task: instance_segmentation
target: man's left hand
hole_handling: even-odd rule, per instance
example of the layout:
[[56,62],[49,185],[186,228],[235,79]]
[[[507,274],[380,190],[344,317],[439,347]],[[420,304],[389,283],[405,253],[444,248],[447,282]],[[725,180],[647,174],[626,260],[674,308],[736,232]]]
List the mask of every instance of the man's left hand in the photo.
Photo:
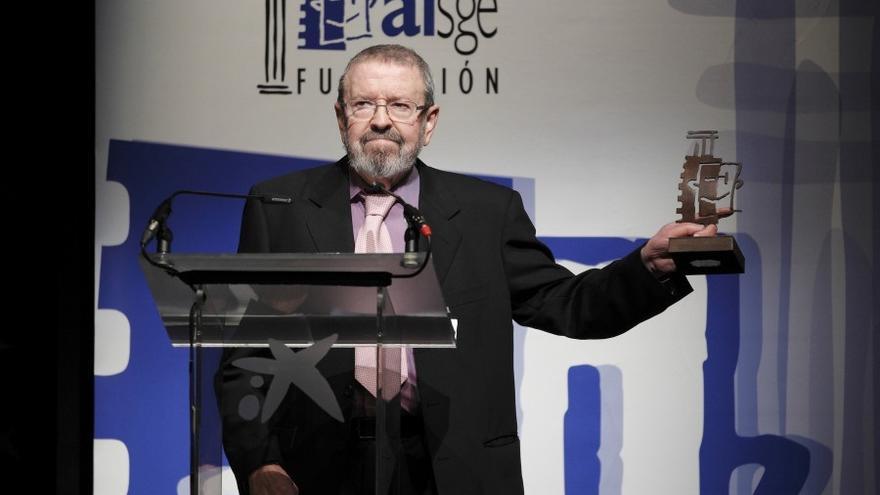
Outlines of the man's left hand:
[[717,234],[717,225],[713,224],[706,226],[694,223],[670,223],[663,226],[641,249],[641,259],[648,270],[658,279],[662,278],[675,271],[676,267],[668,252],[669,238],[674,237],[711,237]]

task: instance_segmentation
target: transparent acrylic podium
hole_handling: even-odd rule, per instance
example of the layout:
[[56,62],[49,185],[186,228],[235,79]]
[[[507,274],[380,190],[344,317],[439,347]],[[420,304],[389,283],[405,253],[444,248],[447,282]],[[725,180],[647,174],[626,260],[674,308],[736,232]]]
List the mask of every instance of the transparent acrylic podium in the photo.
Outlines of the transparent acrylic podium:
[[[375,493],[385,493],[397,481],[395,468],[399,447],[400,400],[391,400],[400,388],[400,349],[404,347],[455,348],[455,333],[431,262],[421,272],[402,266],[402,254],[332,254],[155,254],[140,261],[156,305],[172,345],[189,349],[190,419],[190,494],[218,494],[222,492],[223,427],[251,433],[247,441],[270,441],[275,422],[281,421],[289,392],[298,401],[308,401],[340,424],[355,420],[350,408],[340,409],[340,380],[351,375],[355,353],[329,349],[369,346],[376,351],[378,395],[389,400],[374,400],[368,417],[375,417]],[[348,365],[348,374],[335,372]]]

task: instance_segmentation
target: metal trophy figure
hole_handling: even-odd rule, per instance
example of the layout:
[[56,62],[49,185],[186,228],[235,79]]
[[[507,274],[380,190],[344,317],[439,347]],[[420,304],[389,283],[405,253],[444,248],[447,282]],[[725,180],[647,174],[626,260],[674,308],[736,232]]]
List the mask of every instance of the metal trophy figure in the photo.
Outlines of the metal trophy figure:
[[[686,155],[680,182],[678,199],[681,205],[675,212],[681,214],[680,222],[691,222],[706,225],[717,224],[719,220],[735,213],[734,198],[736,190],[742,187],[743,181],[740,177],[742,165],[738,163],[723,162],[721,158],[713,156],[715,142],[718,132],[713,129],[687,132],[687,139],[695,140],[692,155]],[[745,260],[735,239],[727,234],[713,237],[670,238],[669,250],[678,270],[688,274],[744,273]]]

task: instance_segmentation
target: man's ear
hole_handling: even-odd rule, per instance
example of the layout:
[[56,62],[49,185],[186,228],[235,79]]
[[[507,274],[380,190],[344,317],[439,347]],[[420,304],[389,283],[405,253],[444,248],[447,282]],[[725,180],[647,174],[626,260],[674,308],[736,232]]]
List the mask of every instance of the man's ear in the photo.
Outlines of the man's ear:
[[348,122],[348,118],[346,114],[342,104],[337,101],[334,105],[334,109],[336,116],[341,139],[344,144],[347,140]]
[[336,116],[339,129],[341,134],[344,134],[346,131],[346,116],[342,107],[338,100],[334,105],[334,109]]
[[423,146],[427,146],[429,143],[433,132],[436,126],[440,111],[439,106],[435,104],[425,110],[426,115],[425,128],[424,136],[422,144]]

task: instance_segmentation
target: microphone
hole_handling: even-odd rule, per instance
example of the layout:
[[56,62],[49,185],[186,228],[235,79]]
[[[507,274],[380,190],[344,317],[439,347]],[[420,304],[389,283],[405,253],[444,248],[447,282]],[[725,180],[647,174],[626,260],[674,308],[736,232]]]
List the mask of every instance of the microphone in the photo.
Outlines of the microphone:
[[418,266],[418,234],[420,233],[427,238],[429,250],[428,252],[430,256],[430,244],[432,233],[431,228],[419,210],[404,200],[398,195],[388,190],[376,181],[364,188],[365,192],[376,194],[386,194],[392,196],[403,206],[404,212],[404,216],[408,225],[404,235],[405,249],[404,248],[403,266],[413,268]]
[[163,200],[151,216],[147,227],[144,231],[141,238],[141,248],[147,245],[157,234],[161,228],[163,234],[159,239],[170,236],[170,231],[167,231],[167,226],[166,222],[172,211],[171,206],[173,196]]
[[405,201],[402,197],[388,190],[378,183],[374,182],[363,189],[367,192],[375,194],[386,194],[395,198],[404,207],[404,215],[409,225],[427,238],[430,238],[432,234],[431,228],[419,210]]
[[289,197],[281,195],[269,194],[262,195],[223,193],[206,191],[186,190],[178,190],[173,193],[158,206],[150,218],[141,238],[141,247],[142,251],[153,238],[157,238],[157,253],[170,253],[170,244],[173,236],[167,225],[167,220],[172,212],[172,202],[178,195],[190,195],[244,199],[256,199],[265,204],[291,204],[293,200]]

